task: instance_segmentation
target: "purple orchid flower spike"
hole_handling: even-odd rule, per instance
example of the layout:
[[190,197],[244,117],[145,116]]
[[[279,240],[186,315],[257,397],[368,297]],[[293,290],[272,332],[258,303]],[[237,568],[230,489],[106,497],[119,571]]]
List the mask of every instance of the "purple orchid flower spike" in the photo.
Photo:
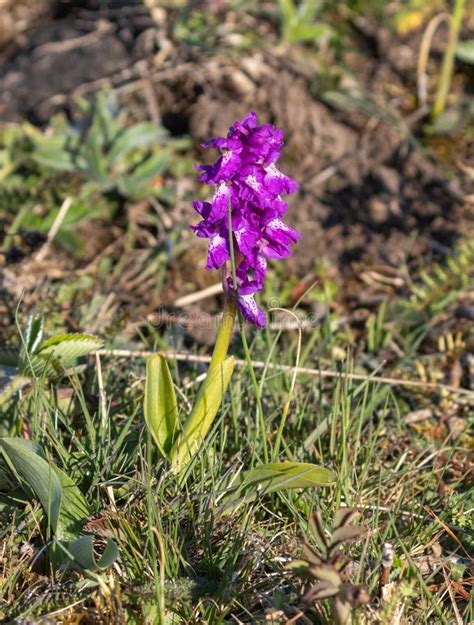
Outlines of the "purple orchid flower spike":
[[[215,189],[211,202],[194,202],[194,208],[202,218],[201,222],[191,227],[197,236],[209,239],[208,256],[206,269],[221,269],[224,277],[224,291],[235,300],[244,318],[261,328],[266,326],[266,314],[256,303],[254,295],[263,289],[267,268],[267,259],[281,259],[291,255],[291,245],[301,238],[300,234],[283,222],[282,217],[288,208],[281,195],[294,193],[298,187],[297,183],[278,169],[275,164],[281,155],[280,151],[283,144],[283,132],[268,124],[258,125],[256,113],[251,112],[240,121],[236,121],[230,128],[226,138],[220,137],[211,139],[202,147],[212,147],[220,150],[220,156],[214,164],[197,166],[201,182],[214,185]],[[236,285],[233,276],[229,276],[228,264],[231,258],[231,250],[228,211],[231,207],[232,246],[234,251]]]

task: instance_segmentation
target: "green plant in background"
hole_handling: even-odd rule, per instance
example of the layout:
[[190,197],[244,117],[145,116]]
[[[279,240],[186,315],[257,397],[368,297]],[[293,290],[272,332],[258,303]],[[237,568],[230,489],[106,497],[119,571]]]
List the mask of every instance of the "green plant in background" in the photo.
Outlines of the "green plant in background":
[[301,42],[313,42],[329,36],[332,32],[330,27],[326,23],[314,21],[321,10],[323,4],[322,0],[304,0],[297,6],[293,0],[278,0],[279,9],[281,20],[282,36],[284,40],[290,43]]
[[32,441],[19,438],[0,437],[0,493],[12,507],[26,506],[31,497],[39,500],[47,520],[45,535],[48,541],[50,561],[55,568],[62,566],[71,566],[90,573],[95,573],[111,566],[118,556],[117,547],[113,540],[108,540],[102,555],[98,560],[94,553],[94,540],[92,535],[81,535],[82,529],[90,514],[85,498],[75,484],[66,474],[47,458],[39,445]]
[[[41,503],[47,521],[45,535],[48,541],[48,554],[53,567],[69,565],[93,573],[109,567],[115,560],[118,554],[115,543],[109,540],[101,557],[97,560],[94,554],[94,540],[92,535],[82,535],[82,529],[90,514],[85,498],[70,477],[46,457],[40,445],[33,441],[22,438],[0,437],[0,492],[7,504],[14,507],[23,506],[33,497]],[[35,379],[57,380],[64,375],[78,371],[77,360],[102,346],[102,341],[95,336],[83,334],[70,334],[43,339],[43,318],[38,315],[29,318],[25,331],[21,335],[21,348],[1,347],[0,352],[0,364],[1,384],[0,405],[6,404],[16,392],[28,385]]]
[[77,225],[85,220],[98,220],[111,221],[125,200],[137,200],[153,196],[168,207],[174,200],[174,190],[165,180],[166,174],[172,171],[175,177],[192,166],[185,157],[177,158],[177,154],[190,143],[187,138],[171,138],[163,127],[147,122],[129,124],[120,110],[113,94],[101,91],[93,102],[79,101],[77,105],[81,114],[78,122],[72,123],[62,113],[55,116],[44,131],[27,123],[0,128],[0,181],[3,189],[0,195],[0,217],[7,224],[0,251],[7,255],[12,248],[24,249],[25,239],[32,240],[50,231],[65,197],[74,198],[55,238],[60,247],[75,255],[80,255],[85,246],[83,235]]
[[87,355],[100,348],[103,344],[101,340],[95,336],[84,334],[68,334],[57,336],[47,339],[43,338],[44,321],[41,315],[29,317],[25,330],[21,335],[21,347],[0,347],[0,372],[1,376],[0,405],[6,402],[19,390],[29,384],[35,378],[56,379],[78,370],[76,365],[79,358]]
[[[30,125],[24,127],[25,132],[32,143],[31,158],[42,167],[58,171],[81,174],[88,183],[87,192],[105,192],[116,191],[126,197],[135,198],[154,192],[153,183],[156,178],[164,173],[169,166],[173,153],[188,142],[181,140],[171,140],[165,129],[150,122],[143,122],[126,126],[115,99],[110,92],[100,92],[95,102],[91,103],[84,101],[78,103],[84,116],[83,122],[79,125],[68,124],[64,116],[57,117],[52,127],[52,132],[44,133]],[[160,185],[156,184],[156,189],[160,190]]]
[[32,161],[45,171],[77,174],[87,183],[81,192],[85,198],[96,192],[106,193],[114,191],[127,198],[135,199],[148,194],[167,195],[159,179],[171,166],[174,154],[188,144],[187,139],[171,139],[164,128],[147,121],[128,125],[125,120],[112,93],[102,90],[93,102],[81,100],[76,103],[82,115],[81,121],[71,124],[62,113],[52,119],[50,126],[45,132],[27,123],[3,133],[3,148],[0,152],[0,179],[5,179]]

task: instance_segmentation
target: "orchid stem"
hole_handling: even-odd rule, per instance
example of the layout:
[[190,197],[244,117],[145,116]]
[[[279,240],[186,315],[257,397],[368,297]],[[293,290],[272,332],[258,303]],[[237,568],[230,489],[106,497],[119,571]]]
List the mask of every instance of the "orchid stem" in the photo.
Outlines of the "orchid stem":
[[[262,438],[264,459],[266,463],[269,461],[268,447],[266,438],[265,423],[260,391],[252,361],[251,355],[245,333],[242,315],[238,314],[241,338],[247,363],[256,397],[257,409],[257,428],[259,429]],[[231,271],[234,293],[237,294],[237,284],[236,267],[234,246],[232,226],[232,209],[229,195],[228,202],[228,219],[229,239]]]
[[225,299],[223,315],[220,324],[210,364],[209,370],[216,366],[220,365],[226,359],[234,328],[236,312],[236,305],[234,300],[226,295]]

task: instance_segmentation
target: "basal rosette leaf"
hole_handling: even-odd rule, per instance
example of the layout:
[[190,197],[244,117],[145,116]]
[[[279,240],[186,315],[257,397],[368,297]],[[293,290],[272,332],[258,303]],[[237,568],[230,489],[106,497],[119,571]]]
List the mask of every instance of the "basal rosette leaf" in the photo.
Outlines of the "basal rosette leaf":
[[177,436],[179,427],[177,403],[172,379],[166,359],[158,354],[148,359],[147,364],[144,404],[144,415],[147,426],[162,456],[167,457]]

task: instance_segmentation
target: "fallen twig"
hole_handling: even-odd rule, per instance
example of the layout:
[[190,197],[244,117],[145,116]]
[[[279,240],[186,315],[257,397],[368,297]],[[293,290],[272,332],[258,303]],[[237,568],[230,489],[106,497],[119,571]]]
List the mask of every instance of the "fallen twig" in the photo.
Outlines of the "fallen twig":
[[[278,364],[261,361],[252,361],[252,365],[256,368],[267,368],[275,371],[299,373],[324,378],[331,378],[344,377],[351,380],[367,381],[395,386],[418,388],[435,391],[441,391],[469,397],[474,401],[474,391],[464,388],[460,388],[440,383],[409,380],[378,376],[350,373],[338,371]],[[114,357],[147,358],[159,353],[165,358],[172,360],[187,362],[210,363],[211,356],[200,356],[184,352],[166,351],[155,352],[140,350],[110,349],[103,349],[96,352],[101,355]],[[242,367],[248,365],[244,359],[236,359],[235,364]]]

